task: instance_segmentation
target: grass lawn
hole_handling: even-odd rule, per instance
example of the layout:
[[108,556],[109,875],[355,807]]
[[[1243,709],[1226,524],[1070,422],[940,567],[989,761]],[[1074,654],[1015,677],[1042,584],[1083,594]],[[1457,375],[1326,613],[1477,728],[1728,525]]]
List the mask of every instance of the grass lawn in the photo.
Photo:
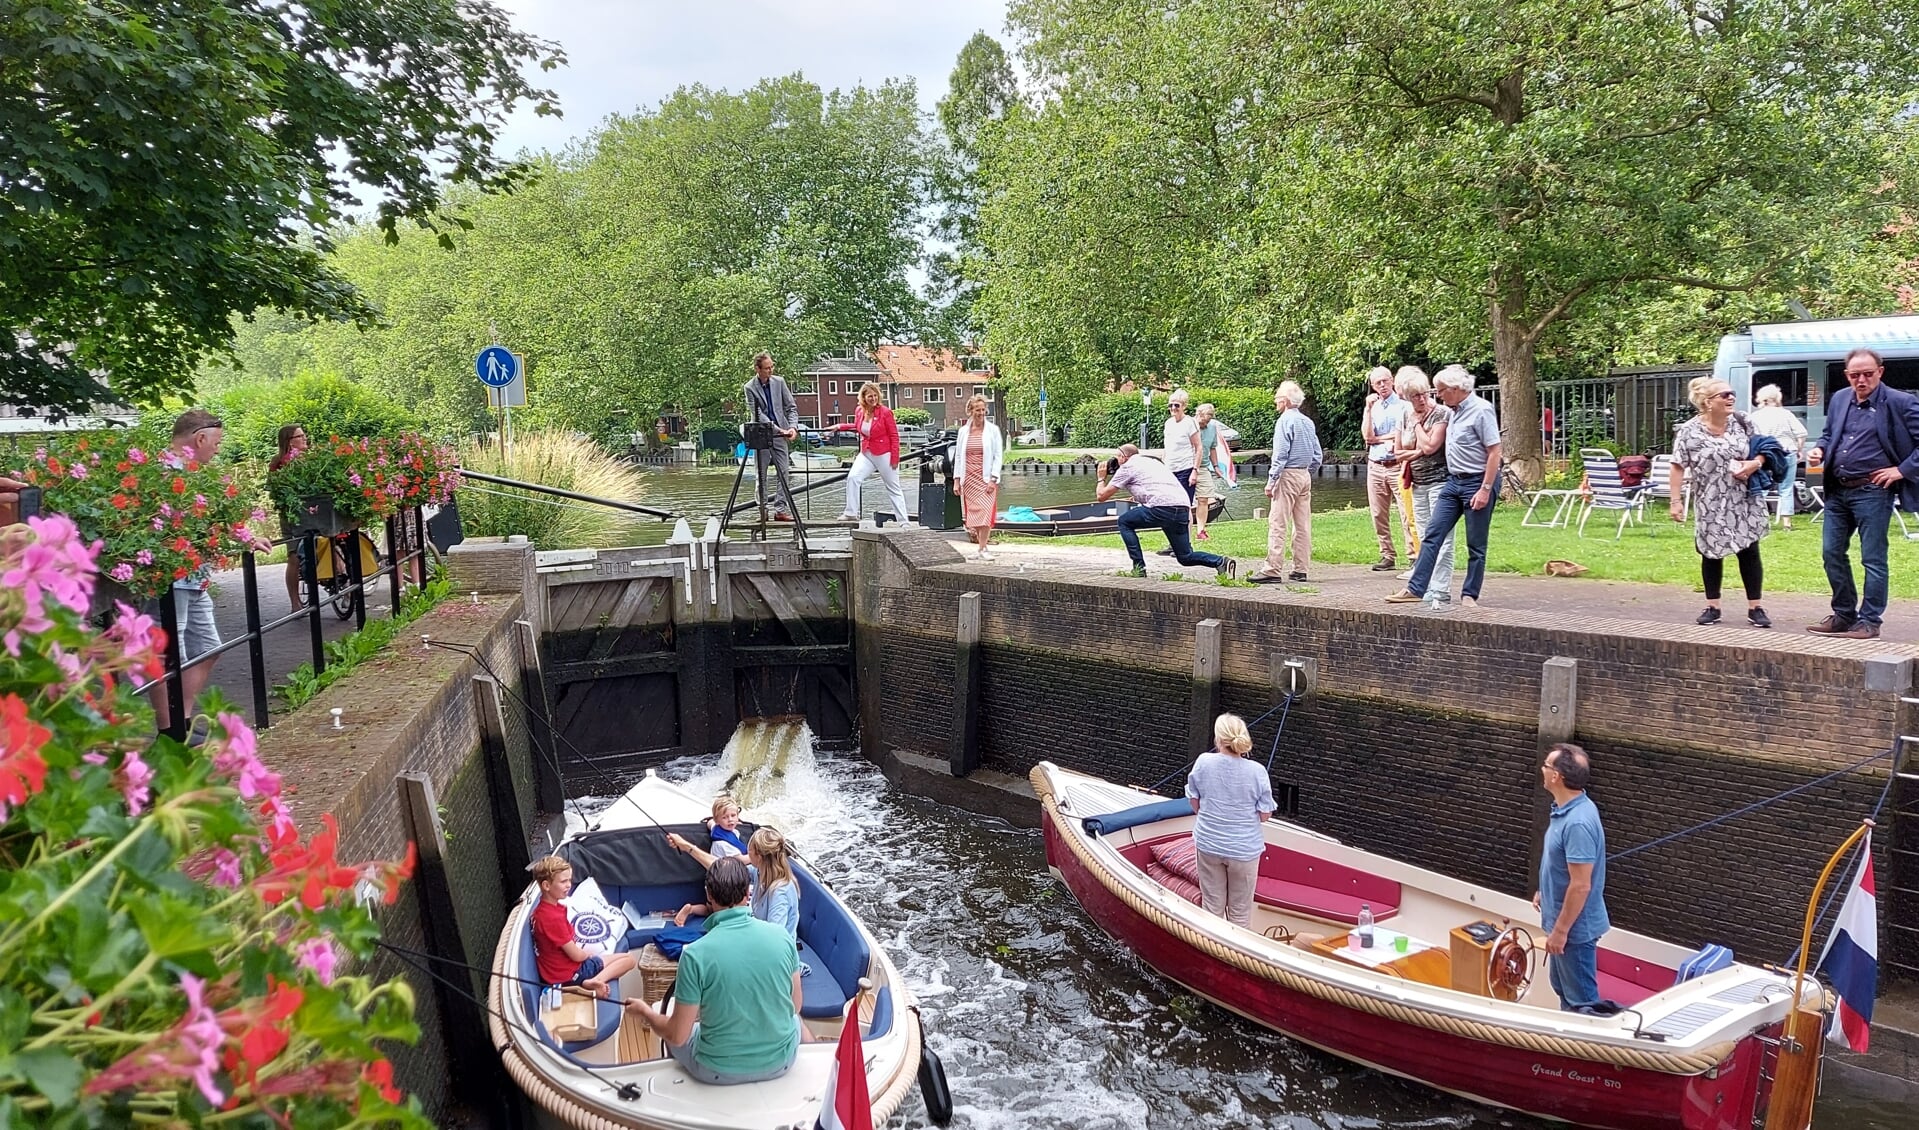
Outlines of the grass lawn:
[[[1671,584],[1699,591],[1699,558],[1694,550],[1691,527],[1672,524],[1663,507],[1648,508],[1648,527],[1629,526],[1618,542],[1611,537],[1617,514],[1602,526],[1606,513],[1595,513],[1582,540],[1573,529],[1521,528],[1522,507],[1503,503],[1496,510],[1489,542],[1489,571],[1542,576],[1546,560],[1566,559],[1588,567],[1586,578]],[[1829,593],[1821,561],[1822,525],[1800,516],[1791,532],[1775,528],[1762,544],[1767,592]],[[1314,562],[1334,564],[1368,564],[1379,557],[1369,513],[1361,508],[1316,513],[1312,520]],[[1267,524],[1264,520],[1209,523],[1212,539],[1196,547],[1244,559],[1265,557]],[[1890,535],[1891,595],[1896,598],[1919,598],[1919,543],[1904,541],[1895,522]],[[1117,534],[1060,538],[1059,543],[1121,548]],[[1727,563],[1728,593],[1738,596],[1736,564]],[[1463,523],[1458,536],[1460,569],[1464,568]],[[1856,541],[1852,557],[1856,578],[1859,570]]]

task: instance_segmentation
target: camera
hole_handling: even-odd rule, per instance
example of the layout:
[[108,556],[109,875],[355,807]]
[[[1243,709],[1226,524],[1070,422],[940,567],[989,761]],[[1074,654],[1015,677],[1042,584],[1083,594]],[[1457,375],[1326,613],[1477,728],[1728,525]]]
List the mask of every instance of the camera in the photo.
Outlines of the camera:
[[753,421],[743,426],[744,442],[748,449],[756,451],[770,449],[774,446],[774,441],[778,434],[773,424],[762,421]]
[[1105,464],[1104,473],[1108,479],[1115,475],[1120,466],[1120,462],[1117,456],[1109,457]]

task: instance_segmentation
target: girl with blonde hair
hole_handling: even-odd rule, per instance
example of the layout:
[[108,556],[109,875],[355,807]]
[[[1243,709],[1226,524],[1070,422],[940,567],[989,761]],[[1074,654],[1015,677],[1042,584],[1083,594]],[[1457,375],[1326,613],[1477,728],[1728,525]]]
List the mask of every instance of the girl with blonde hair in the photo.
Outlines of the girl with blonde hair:
[[869,381],[861,386],[855,420],[859,438],[859,451],[848,474],[842,520],[858,521],[861,509],[860,496],[862,485],[875,474],[879,475],[893,509],[894,521],[905,526],[910,520],[897,472],[901,452],[899,435],[894,414],[883,402],[882,390],[877,383]]
[[1215,720],[1215,749],[1201,754],[1188,775],[1185,793],[1196,816],[1193,833],[1202,908],[1241,927],[1249,926],[1260,859],[1266,847],[1261,825],[1277,809],[1266,768],[1244,758],[1253,743],[1245,721],[1235,714],[1223,714]]
[[[769,827],[762,827],[753,833],[746,852],[746,862],[751,876],[750,901],[752,916],[779,926],[796,941],[799,910],[799,889],[792,869],[790,848],[781,833]],[[691,856],[704,867],[711,867],[717,855],[700,849],[677,834],[668,832],[667,839],[675,849]],[[684,925],[688,917],[708,915],[711,908],[706,903],[687,903],[675,914],[675,925]]]

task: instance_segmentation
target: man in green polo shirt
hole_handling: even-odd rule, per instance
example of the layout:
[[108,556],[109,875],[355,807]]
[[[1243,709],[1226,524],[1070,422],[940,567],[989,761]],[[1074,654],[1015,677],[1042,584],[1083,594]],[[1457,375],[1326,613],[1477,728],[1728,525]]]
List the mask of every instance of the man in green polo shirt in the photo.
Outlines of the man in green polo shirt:
[[748,904],[750,873],[740,857],[715,859],[705,879],[706,902],[716,909],[706,921],[706,935],[683,949],[678,966],[674,1009],[669,1016],[639,998],[625,1001],[661,1038],[687,1075],[701,1082],[720,1085],[758,1082],[782,1076],[794,1063],[800,1038],[801,979],[795,945],[780,926],[753,918]]

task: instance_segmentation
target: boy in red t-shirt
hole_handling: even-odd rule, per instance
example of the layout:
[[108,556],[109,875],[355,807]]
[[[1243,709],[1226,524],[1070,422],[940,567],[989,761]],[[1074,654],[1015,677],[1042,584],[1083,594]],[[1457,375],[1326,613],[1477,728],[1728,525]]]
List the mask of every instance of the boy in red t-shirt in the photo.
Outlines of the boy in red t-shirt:
[[531,922],[537,969],[542,982],[551,985],[579,985],[599,997],[609,996],[608,983],[636,967],[636,960],[631,953],[616,953],[603,957],[591,954],[575,940],[574,929],[562,901],[572,889],[572,870],[568,861],[556,856],[549,856],[533,864],[530,870],[540,889],[541,897],[532,914]]

